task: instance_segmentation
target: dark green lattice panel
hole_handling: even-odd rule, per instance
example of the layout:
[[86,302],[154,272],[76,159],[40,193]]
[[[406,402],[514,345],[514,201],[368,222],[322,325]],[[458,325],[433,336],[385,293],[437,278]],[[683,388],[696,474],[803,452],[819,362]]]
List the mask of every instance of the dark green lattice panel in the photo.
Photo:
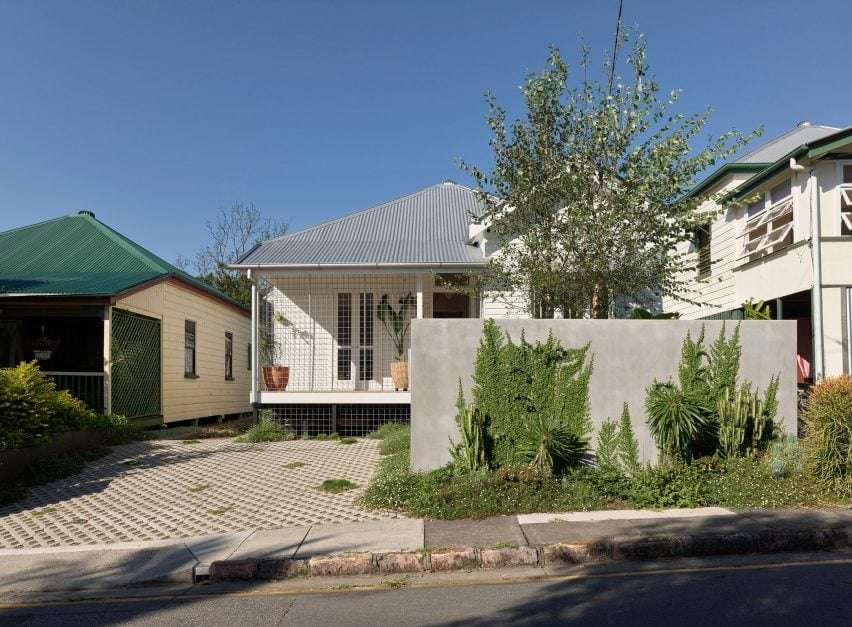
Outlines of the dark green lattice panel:
[[112,412],[129,418],[156,415],[161,414],[161,338],[160,321],[113,308],[112,321]]

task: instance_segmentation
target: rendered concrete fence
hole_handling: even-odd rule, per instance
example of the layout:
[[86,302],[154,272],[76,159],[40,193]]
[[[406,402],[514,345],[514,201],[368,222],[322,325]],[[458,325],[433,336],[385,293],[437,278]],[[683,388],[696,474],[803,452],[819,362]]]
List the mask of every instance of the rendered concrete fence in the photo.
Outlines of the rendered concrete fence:
[[[628,402],[643,461],[654,461],[658,452],[647,428],[644,408],[646,388],[656,379],[663,381],[676,377],[682,342],[688,331],[695,337],[705,326],[705,346],[709,346],[720,332],[723,321],[625,320],[497,320],[497,325],[517,341],[523,331],[530,342],[545,341],[550,331],[566,347],[579,347],[590,341],[590,353],[594,358],[594,369],[590,383],[590,405],[595,430],[606,417],[619,418],[624,402]],[[413,321],[411,334],[412,444],[412,467],[417,470],[436,469],[449,461],[449,441],[457,439],[454,402],[460,377],[469,402],[475,354],[481,335],[483,319],[423,319]],[[797,403],[795,360],[796,354],[796,324],[792,321],[742,321],[741,326],[742,357],[739,376],[764,390],[773,374],[780,374],[778,421],[787,432],[796,433]],[[728,320],[726,327],[728,335],[734,330],[735,323]]]

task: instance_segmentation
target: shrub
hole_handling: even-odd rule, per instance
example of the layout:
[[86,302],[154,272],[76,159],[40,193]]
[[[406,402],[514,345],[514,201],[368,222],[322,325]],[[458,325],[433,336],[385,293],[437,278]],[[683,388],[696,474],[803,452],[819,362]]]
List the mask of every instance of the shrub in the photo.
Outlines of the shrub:
[[88,428],[120,426],[127,423],[123,418],[103,415],[90,409],[81,401],[65,390],[56,390],[53,380],[43,375],[35,361],[20,364],[14,368],[0,369],[0,449],[35,446],[49,442],[55,433]]
[[596,462],[599,469],[605,472],[620,472],[620,465],[618,455],[618,426],[616,422],[611,420],[605,420],[600,427],[597,440],[596,457]]
[[627,402],[623,403],[623,409],[619,425],[617,439],[617,446],[618,458],[622,472],[628,476],[632,476],[640,469],[639,454],[639,444],[637,439],[634,434],[632,427],[632,422]]
[[[484,323],[482,336],[475,360],[473,382],[473,406],[481,411],[487,424],[486,443],[491,449],[490,465],[497,466],[517,463],[528,457],[530,433],[536,430],[540,433],[542,426],[548,429],[557,424],[571,432],[578,441],[586,442],[591,429],[589,416],[588,385],[593,366],[586,363],[588,345],[578,349],[565,349],[551,334],[545,342],[528,343],[522,333],[518,344],[502,333],[493,320],[488,320]],[[523,439],[524,451],[517,448]]]
[[785,478],[795,474],[800,474],[804,468],[804,452],[795,435],[786,434],[771,442],[763,459],[764,463],[773,477],[778,478]]
[[807,457],[807,467],[824,486],[852,493],[852,378],[844,375],[825,379],[811,388],[804,415],[805,436],[804,445]]
[[254,443],[284,441],[294,439],[294,434],[284,429],[274,421],[266,419],[261,419],[247,430],[244,434],[235,440],[243,443]]
[[587,450],[587,441],[572,431],[569,425],[549,416],[538,415],[528,419],[516,445],[516,457],[528,463],[533,467],[543,471],[559,474],[567,469],[578,466]]
[[697,392],[684,390],[670,383],[654,382],[647,391],[646,408],[649,429],[663,455],[670,458],[690,459],[695,456],[699,443],[708,427],[707,410]]

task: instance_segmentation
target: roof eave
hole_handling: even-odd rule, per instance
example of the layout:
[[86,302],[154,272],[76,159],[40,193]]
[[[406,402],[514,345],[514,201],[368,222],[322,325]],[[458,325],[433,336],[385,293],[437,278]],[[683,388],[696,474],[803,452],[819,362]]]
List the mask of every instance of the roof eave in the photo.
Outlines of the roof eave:
[[745,172],[758,172],[772,164],[764,163],[742,163],[734,162],[723,165],[707,177],[698,183],[688,192],[684,198],[692,198],[709,188],[726,176],[730,174]]
[[324,270],[330,271],[339,270],[361,270],[370,269],[393,270],[407,270],[440,268],[473,269],[480,268],[486,264],[487,260],[483,257],[482,261],[452,262],[441,261],[408,263],[378,263],[374,262],[362,263],[327,263],[293,264],[270,263],[228,264],[228,268],[236,270]]

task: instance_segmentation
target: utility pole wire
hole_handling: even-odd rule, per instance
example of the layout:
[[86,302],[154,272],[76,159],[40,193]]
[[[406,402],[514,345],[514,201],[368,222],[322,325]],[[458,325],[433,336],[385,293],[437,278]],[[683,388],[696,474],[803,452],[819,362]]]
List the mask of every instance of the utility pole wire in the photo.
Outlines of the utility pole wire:
[[616,27],[614,44],[608,84],[607,93],[610,96],[613,82],[618,50],[620,43],[620,31],[622,20],[623,0],[619,0],[619,8]]

